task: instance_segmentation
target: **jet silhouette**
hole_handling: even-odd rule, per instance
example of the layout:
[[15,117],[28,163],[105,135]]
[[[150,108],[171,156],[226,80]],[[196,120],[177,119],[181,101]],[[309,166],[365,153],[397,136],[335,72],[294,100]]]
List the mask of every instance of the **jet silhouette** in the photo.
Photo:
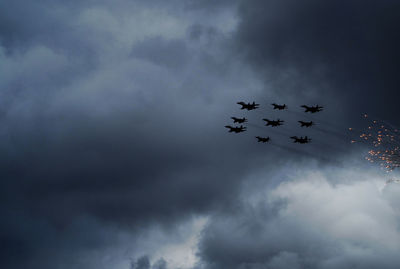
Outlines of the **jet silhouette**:
[[267,122],[266,126],[269,126],[276,127],[284,124],[281,124],[285,121],[278,119],[279,120],[274,120],[262,119]]
[[270,140],[270,137],[264,137],[256,136],[256,137],[258,140],[258,142],[266,143],[267,142]]
[[314,125],[315,123],[312,121],[308,122],[302,121],[298,121],[301,125],[301,127],[310,127]]
[[231,117],[232,120],[233,118],[234,123],[242,123],[247,122],[247,119],[245,118],[241,118]]
[[273,110],[274,109],[283,110],[287,108],[286,104],[280,105],[279,105],[275,103],[272,103],[274,104],[270,104],[274,106]]
[[319,112],[323,110],[323,107],[321,106],[317,106],[319,105],[309,107],[309,106],[304,105],[300,106],[306,109],[305,110],[304,112],[309,112],[314,113]]
[[237,104],[242,105],[241,109],[246,109],[250,111],[250,110],[257,109],[259,105],[260,104],[256,104],[253,100],[253,103],[247,103],[247,104],[241,101],[242,102],[237,102]]
[[239,127],[233,127],[229,125],[226,125],[225,128],[229,128],[230,129],[229,132],[233,132],[238,133],[246,131],[246,127],[243,127],[242,125]]
[[311,141],[311,139],[306,136],[304,138],[302,137],[292,136],[293,137],[289,137],[295,140],[292,142],[297,143],[303,144],[312,142]]

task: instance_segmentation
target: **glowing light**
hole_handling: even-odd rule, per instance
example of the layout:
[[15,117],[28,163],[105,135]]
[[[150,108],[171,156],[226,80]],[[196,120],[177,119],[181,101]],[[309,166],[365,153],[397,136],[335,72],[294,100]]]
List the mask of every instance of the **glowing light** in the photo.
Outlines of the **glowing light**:
[[[393,128],[391,125],[379,120],[374,120],[366,127],[366,131],[359,134],[359,137],[363,142],[368,144],[375,148],[368,151],[368,153],[365,159],[372,163],[378,163],[381,168],[386,170],[391,171],[400,166],[400,136],[397,128]],[[368,114],[363,114],[364,118],[368,118]],[[355,143],[357,140],[351,140],[351,143]],[[349,130],[353,130],[351,127]]]

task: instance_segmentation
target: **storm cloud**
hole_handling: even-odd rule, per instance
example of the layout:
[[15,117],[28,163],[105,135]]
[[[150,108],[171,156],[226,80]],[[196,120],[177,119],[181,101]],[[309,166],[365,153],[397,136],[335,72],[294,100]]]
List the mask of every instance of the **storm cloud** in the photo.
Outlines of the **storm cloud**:
[[[396,268],[398,247],[396,187],[378,187],[385,179],[380,173],[365,174],[359,149],[349,151],[342,128],[358,124],[360,112],[368,112],[396,123],[398,39],[396,32],[398,4],[394,1],[247,1],[68,1],[42,1],[31,3],[24,1],[3,1],[0,5],[0,189],[2,216],[0,227],[2,268],[153,268],[333,268],[351,266]],[[315,143],[306,149],[289,144],[288,136],[303,129],[293,127],[302,114],[298,106],[303,103],[325,105],[324,114],[311,116],[320,121],[320,129],[310,131]],[[247,116],[252,124],[244,134],[232,135],[222,126],[231,123],[230,116]],[[261,117],[282,115],[287,123],[283,128],[270,133],[261,124]],[[243,100],[261,102],[261,109],[244,114],[235,102]],[[280,114],[269,107],[272,102],[286,102],[291,110]],[[273,144],[259,146],[254,135],[273,135]]]
[[346,111],[348,115],[365,112],[374,113],[379,116],[397,122],[397,100],[399,96],[397,89],[399,84],[398,67],[400,55],[398,49],[400,40],[396,28],[399,22],[398,12],[400,8],[398,1],[387,0],[378,2],[374,1],[316,1],[312,0],[300,1],[284,0],[286,1],[250,1],[242,2],[239,12],[241,20],[237,33],[237,47],[256,69],[261,69],[266,81],[278,86],[279,91],[285,95],[289,93],[295,94],[299,97],[312,96],[317,100],[323,95],[332,96],[341,103],[333,103]]
[[[4,223],[1,232],[5,241],[3,262],[9,268],[58,266],[86,268],[99,265],[94,256],[92,261],[78,261],[77,257],[86,251],[103,250],[120,239],[107,240],[114,230],[123,229],[142,234],[143,226],[171,229],[175,223],[197,214],[202,214],[228,201],[236,191],[238,182],[247,168],[235,169],[240,160],[234,153],[230,159],[225,159],[226,150],[235,153],[229,142],[213,138],[225,135],[220,118],[214,115],[224,114],[223,98],[227,89],[223,78],[235,77],[239,71],[225,69],[217,74],[211,72],[230,57],[219,52],[219,47],[229,39],[229,21],[221,27],[211,19],[209,25],[202,24],[205,12],[185,5],[171,14],[175,8],[155,3],[148,4],[120,2],[112,6],[102,3],[83,3],[41,2],[30,5],[11,1],[3,4],[13,15],[2,16],[1,53],[1,68],[3,77],[1,81],[1,175],[3,219],[10,219]],[[193,26],[201,30],[195,41],[191,36]],[[229,178],[230,187],[220,178]],[[97,234],[103,225],[104,233]],[[34,234],[44,234],[42,239]],[[124,259],[128,267],[128,255]],[[188,19],[191,13],[195,18]]]

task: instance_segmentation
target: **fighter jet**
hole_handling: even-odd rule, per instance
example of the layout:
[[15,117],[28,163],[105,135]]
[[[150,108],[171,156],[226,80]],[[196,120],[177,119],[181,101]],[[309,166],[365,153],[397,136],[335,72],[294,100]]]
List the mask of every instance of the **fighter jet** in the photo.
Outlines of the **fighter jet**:
[[276,127],[284,124],[281,124],[285,121],[278,119],[279,120],[274,120],[262,119],[267,122],[266,126],[269,126]]
[[308,122],[302,121],[298,121],[301,125],[301,127],[310,127],[314,125],[315,123],[312,121]]
[[247,103],[247,104],[243,102],[237,102],[237,104],[242,105],[241,109],[245,109],[250,110],[257,109],[259,105],[260,104],[256,104],[253,100],[253,103]]
[[274,109],[283,110],[287,108],[286,104],[280,105],[279,105],[275,103],[272,103],[274,104],[270,104],[274,106],[273,110]]
[[314,113],[319,112],[323,110],[323,107],[321,106],[317,106],[319,105],[309,107],[309,106],[304,105],[300,106],[306,109],[305,110],[304,112],[309,112]]
[[311,139],[306,136],[304,138],[302,137],[293,136],[289,138],[293,139],[295,140],[292,142],[297,143],[303,144],[312,142],[311,141]]
[[267,142],[270,140],[270,137],[264,137],[256,136],[256,137],[258,140],[258,142],[266,143]]
[[246,127],[243,127],[242,125],[239,127],[233,127],[229,125],[226,125],[225,128],[229,128],[230,129],[229,132],[233,132],[238,133],[246,131]]
[[232,120],[233,118],[234,123],[242,123],[247,122],[247,119],[245,118],[241,118],[231,117]]

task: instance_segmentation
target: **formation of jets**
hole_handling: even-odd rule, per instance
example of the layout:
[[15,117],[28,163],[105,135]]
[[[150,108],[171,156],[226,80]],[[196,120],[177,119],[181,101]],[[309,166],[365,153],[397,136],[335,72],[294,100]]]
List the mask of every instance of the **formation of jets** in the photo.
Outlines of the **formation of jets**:
[[311,141],[311,139],[307,137],[308,136],[302,137],[293,136],[289,138],[294,139],[294,141],[292,142],[297,143],[304,144],[312,142]]
[[284,121],[279,119],[275,120],[264,119],[262,120],[267,122],[266,125],[267,126],[277,127],[278,126],[283,125],[283,123]]
[[250,111],[251,110],[257,109],[259,106],[259,104],[256,104],[253,100],[253,103],[247,103],[247,104],[241,101],[242,102],[238,102],[236,103],[242,106],[241,109],[246,109]]
[[[241,110],[245,109],[249,111],[257,109],[260,105],[254,102],[250,103],[250,102],[246,103],[242,101],[236,103],[241,105]],[[272,120],[265,118],[261,119],[266,122],[265,126],[277,127],[283,125],[284,121],[278,118],[277,120]],[[317,105],[313,106],[301,105],[300,107],[305,108],[304,112],[316,113],[322,111],[324,107]],[[306,144],[311,142],[311,138],[300,136],[301,137],[296,136],[292,136],[289,138],[293,139],[293,143]],[[229,132],[239,133],[244,132],[248,129],[242,125],[236,126],[226,125],[225,128],[229,128]],[[304,127],[308,128],[316,124],[312,121],[305,121],[299,120],[300,127]],[[235,117],[231,117],[234,123],[243,124],[248,122],[248,119],[244,117],[242,118]],[[273,109],[276,110],[284,110],[289,107],[285,104],[280,104],[272,103]],[[266,143],[271,141],[269,136],[267,137],[255,136],[258,142],[262,143]]]
[[304,121],[298,121],[301,125],[301,127],[310,127],[314,125],[315,123],[312,121],[308,122]]
[[229,129],[230,129],[229,132],[233,132],[238,133],[246,131],[247,128],[242,126],[242,125],[239,127],[233,127],[229,125],[224,126]]
[[317,106],[311,106],[303,105],[300,107],[302,107],[306,110],[303,112],[309,112],[314,113],[319,112],[323,110],[323,107],[321,106],[315,105]]
[[258,140],[258,142],[266,143],[267,142],[270,140],[270,137],[264,137],[256,136],[256,137]]

